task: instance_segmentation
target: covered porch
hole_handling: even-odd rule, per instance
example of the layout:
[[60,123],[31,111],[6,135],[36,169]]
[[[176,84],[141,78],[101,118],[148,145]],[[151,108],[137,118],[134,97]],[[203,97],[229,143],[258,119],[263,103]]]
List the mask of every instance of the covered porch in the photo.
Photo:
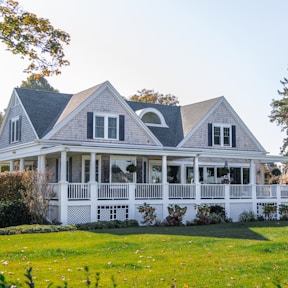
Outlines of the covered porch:
[[[270,159],[266,156],[250,153],[244,154],[202,151],[168,151],[137,149],[133,147],[122,149],[110,147],[90,147],[62,145],[56,146],[43,145],[28,154],[24,149],[10,154],[10,170],[19,169],[36,169],[40,172],[50,171],[52,176],[50,186],[54,192],[54,196],[50,204],[49,218],[65,224],[100,221],[134,219],[141,221],[141,216],[136,208],[145,202],[156,208],[157,220],[162,221],[168,215],[167,207],[171,204],[177,204],[181,206],[187,206],[187,212],[184,220],[191,221],[196,215],[195,206],[204,204],[211,205],[220,205],[224,207],[228,218],[237,221],[241,212],[246,211],[253,211],[256,215],[261,215],[264,203],[273,203],[277,205],[288,203],[288,185],[263,185],[263,175],[258,164],[262,161],[275,161],[281,158]],[[134,172],[126,171],[127,165],[132,164],[136,167]],[[279,218],[277,212],[274,218]]]

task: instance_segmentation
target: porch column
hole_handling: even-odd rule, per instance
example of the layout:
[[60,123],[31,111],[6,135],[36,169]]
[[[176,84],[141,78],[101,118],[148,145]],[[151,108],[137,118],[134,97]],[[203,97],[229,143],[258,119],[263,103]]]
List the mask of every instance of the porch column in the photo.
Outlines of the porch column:
[[254,180],[256,180],[255,169],[255,165],[254,160],[250,160],[250,172],[249,170],[250,174],[249,176],[250,180],[250,184],[254,185],[256,181]]
[[25,169],[24,162],[24,158],[21,158],[19,162],[19,170],[24,170]]
[[164,155],[162,157],[162,184],[168,183],[167,182],[167,157],[168,156]]
[[61,151],[61,165],[60,169],[61,173],[60,178],[60,182],[67,182],[67,154],[66,149],[65,151]]
[[91,151],[90,158],[90,177],[89,182],[91,183],[96,181],[95,176],[96,169],[95,165],[96,161],[96,153],[92,152]]
[[9,165],[9,170],[12,171],[14,170],[14,160],[10,160]]
[[45,172],[46,164],[45,166],[46,162],[46,155],[39,155],[38,158],[38,162],[37,167],[38,165],[37,169],[39,173],[43,173]]
[[59,198],[59,220],[63,225],[67,225],[68,223],[68,184],[66,176],[66,169],[67,163],[66,165],[67,159],[67,154],[66,149],[65,151],[61,151],[61,172],[59,184],[59,189],[60,193]]
[[95,168],[96,162],[96,153],[92,152],[91,151],[90,158],[90,175],[89,184],[91,204],[91,213],[90,218],[91,216],[91,222],[96,222],[97,220],[97,197],[97,183],[95,178],[96,170],[96,166]]
[[162,180],[163,198],[163,221],[168,215],[168,208],[167,208],[169,204],[169,185],[167,182],[167,157],[168,156],[164,155],[162,157]]
[[249,173],[250,183],[252,195],[252,210],[257,216],[257,199],[256,190],[256,186],[255,179],[256,181],[255,169],[255,165],[254,160],[251,159],[250,162],[250,169]]
[[194,157],[193,169],[193,173],[195,188],[196,199],[197,205],[200,205],[201,195],[201,187],[199,181],[199,157],[198,155]]

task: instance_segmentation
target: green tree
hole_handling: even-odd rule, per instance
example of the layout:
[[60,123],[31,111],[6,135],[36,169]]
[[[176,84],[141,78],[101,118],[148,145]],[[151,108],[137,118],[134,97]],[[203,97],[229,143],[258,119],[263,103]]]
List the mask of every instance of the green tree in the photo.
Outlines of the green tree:
[[133,95],[129,98],[129,100],[139,102],[144,102],[149,103],[166,105],[171,106],[175,106],[180,103],[177,97],[171,94],[167,94],[165,95],[158,92],[156,92],[152,89],[142,89],[140,92],[138,89],[137,94]]
[[38,78],[38,77],[33,74],[27,78],[27,80],[22,81],[22,83],[20,86],[20,88],[27,88],[36,90],[40,90],[54,92],[59,92],[59,90],[53,88],[45,78],[43,77]]
[[[282,91],[278,90],[278,96],[279,94],[282,98],[278,100],[274,99],[272,101],[271,105],[272,109],[271,113],[269,117],[271,122],[275,122],[277,125],[281,127],[281,130],[286,132],[286,135],[288,135],[288,79],[285,78],[279,82],[283,85]],[[283,138],[283,144],[281,148],[281,153],[283,154],[287,154],[288,142],[288,137]]]
[[23,71],[29,73],[33,73],[39,76],[48,76],[61,74],[60,69],[63,66],[69,65],[69,61],[65,59],[63,48],[63,44],[69,44],[70,40],[70,35],[62,30],[56,29],[53,27],[48,19],[38,18],[35,14],[27,12],[21,9],[18,2],[14,0],[0,0],[0,40],[6,45],[8,50],[15,54],[21,55],[21,57],[29,60],[29,66]]

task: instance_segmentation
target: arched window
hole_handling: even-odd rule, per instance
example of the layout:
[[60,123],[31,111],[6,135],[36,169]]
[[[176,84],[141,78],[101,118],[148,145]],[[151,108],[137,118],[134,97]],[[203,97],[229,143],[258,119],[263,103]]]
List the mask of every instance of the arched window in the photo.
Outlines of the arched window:
[[144,109],[136,111],[137,114],[141,119],[147,126],[153,126],[168,127],[163,116],[161,112],[154,108],[147,108],[145,109]]

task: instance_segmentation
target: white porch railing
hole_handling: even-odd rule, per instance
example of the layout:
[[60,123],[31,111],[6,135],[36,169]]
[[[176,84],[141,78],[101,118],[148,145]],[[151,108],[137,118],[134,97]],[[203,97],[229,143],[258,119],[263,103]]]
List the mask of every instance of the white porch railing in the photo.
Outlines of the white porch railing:
[[252,197],[252,186],[250,185],[234,185],[234,184],[229,186],[230,192],[230,199],[251,199]]
[[139,200],[144,199],[163,199],[163,185],[161,184],[156,184],[150,185],[152,184],[146,184],[138,183],[136,184],[135,195],[135,199]]
[[196,197],[196,188],[195,184],[169,184],[169,199],[195,199]]
[[[119,183],[115,184],[107,183],[97,183],[92,190],[90,184],[86,183],[67,183],[67,200],[91,200],[91,194],[98,196],[94,199],[101,200],[140,200],[175,199],[199,199],[205,201],[205,199],[253,199],[253,190],[257,199],[273,199],[277,198],[284,199],[288,199],[288,185],[241,185],[201,184],[167,184],[166,193],[164,198],[164,189],[165,185],[161,184],[143,183]],[[50,183],[49,185],[55,195],[52,199],[56,200],[60,199],[61,183]]]
[[276,198],[277,196],[277,186],[279,185],[257,185],[256,188],[256,195],[257,199],[270,198]]
[[129,184],[124,183],[114,184],[104,183],[106,184],[98,184],[97,197],[98,200],[118,200],[129,199]]
[[288,198],[288,185],[281,185],[280,189],[281,197],[282,198]]
[[86,183],[69,183],[68,186],[68,200],[89,200],[91,197],[90,189],[90,185]]
[[201,184],[201,199],[224,199],[225,197],[225,185],[213,184]]

